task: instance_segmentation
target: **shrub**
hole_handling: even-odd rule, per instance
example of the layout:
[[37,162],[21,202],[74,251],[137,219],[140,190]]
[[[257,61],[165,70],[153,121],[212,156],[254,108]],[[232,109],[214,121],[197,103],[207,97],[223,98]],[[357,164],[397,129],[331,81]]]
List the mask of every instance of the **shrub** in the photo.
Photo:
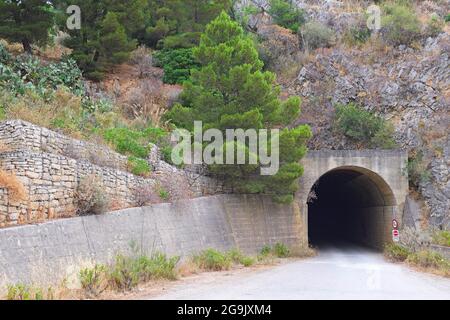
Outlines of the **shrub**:
[[357,25],[359,26],[353,26],[346,30],[343,36],[343,41],[350,45],[358,45],[363,44],[369,39],[371,35],[371,31],[365,26],[361,26]]
[[192,49],[171,49],[157,52],[154,55],[155,63],[154,61],[155,66],[162,67],[164,70],[164,75],[163,79],[164,83],[173,84],[181,84],[190,78],[191,70],[194,69],[198,69],[199,65],[194,58]]
[[224,254],[214,249],[207,249],[198,254],[193,257],[194,262],[199,268],[210,271],[217,271],[226,270],[230,269],[232,262],[231,258],[226,254]]
[[146,281],[158,279],[162,279],[175,280],[177,277],[176,266],[179,261],[179,257],[166,258],[168,257],[161,253],[157,253],[150,257],[142,256],[137,259],[137,262],[139,266],[140,274],[141,281]]
[[0,43],[0,64],[7,64],[11,61],[12,57],[8,50],[6,48],[3,44],[4,43]]
[[276,243],[273,247],[268,245],[265,245],[261,250],[258,256],[258,260],[262,260],[269,259],[274,257],[281,258],[286,258],[290,256],[291,254],[290,250],[285,244],[281,243]]
[[305,15],[304,11],[295,6],[292,1],[280,0],[270,0],[270,8],[268,12],[272,17],[275,23],[283,27],[291,30],[296,33],[299,29],[301,25],[305,22]]
[[274,254],[279,258],[286,258],[290,256],[290,251],[288,247],[284,244],[280,243],[276,243],[273,249]]
[[175,280],[177,276],[176,267],[180,257],[175,257],[169,258],[165,255],[161,253],[157,253],[150,257],[145,256],[131,257],[126,257],[122,255],[118,255],[115,260],[115,263],[110,267],[109,276],[110,285],[114,288],[122,291],[129,290],[135,287],[141,282],[157,279],[162,279]]
[[441,231],[437,231],[433,233],[432,239],[433,243],[438,245],[450,247],[450,231],[443,230]]
[[450,275],[450,261],[438,253],[430,250],[425,250],[409,255],[406,262],[414,266],[430,269],[440,272],[447,276]]
[[41,288],[28,285],[24,284],[17,284],[13,285],[7,285],[7,291],[6,300],[42,300],[46,299],[50,300],[53,299],[53,290],[49,287],[46,291]]
[[75,199],[77,206],[77,215],[96,214],[102,214],[108,210],[108,204],[109,200],[107,196],[104,195],[104,191],[102,186],[98,178],[93,174],[92,174],[81,179],[78,185],[77,189],[75,193]]
[[385,255],[389,260],[397,262],[402,262],[406,260],[411,253],[406,247],[396,244],[388,244],[385,246],[384,253]]
[[110,267],[109,274],[108,278],[111,286],[116,289],[122,291],[130,290],[138,285],[140,277],[139,267],[135,259],[129,258],[121,255],[117,255],[114,264]]
[[150,167],[147,161],[143,159],[132,156],[128,158],[128,163],[129,171],[134,174],[139,176],[143,176],[146,177],[151,172]]
[[0,187],[8,190],[8,195],[10,200],[15,201],[22,201],[27,199],[27,192],[24,186],[14,173],[9,173],[5,171],[0,169]]
[[335,34],[333,30],[326,26],[318,22],[313,21],[305,24],[301,31],[301,36],[304,48],[308,50],[313,50],[318,48],[329,47],[333,46],[335,42]]
[[395,45],[409,45],[420,37],[421,30],[419,21],[412,7],[406,5],[393,3],[384,5],[383,8],[384,14],[382,18],[382,30],[381,30],[384,40],[389,43]]
[[107,289],[107,270],[106,266],[102,265],[96,265],[92,268],[87,268],[80,270],[79,274],[79,278],[81,283],[81,287],[87,292],[87,294],[95,297],[99,295]]
[[429,164],[424,160],[424,156],[422,151],[412,150],[409,155],[407,165],[406,167],[408,175],[410,187],[416,190],[420,190],[420,185],[429,181],[431,174],[427,168]]
[[163,200],[168,200],[170,197],[170,193],[162,187],[160,186],[158,187],[158,191],[159,197]]
[[425,34],[426,36],[430,37],[434,37],[438,35],[442,32],[445,25],[445,24],[436,14],[432,15],[426,27]]
[[450,13],[448,13],[445,17],[445,19],[444,17],[445,22],[450,22]]
[[336,110],[335,127],[337,131],[355,141],[369,147],[382,148],[389,149],[395,147],[395,142],[393,139],[393,126],[391,125],[383,119],[370,112],[365,110],[354,104],[351,103],[347,105],[337,105]]
[[157,202],[157,197],[153,186],[145,185],[147,186],[138,187],[133,191],[133,195],[137,206],[140,207],[153,203]]
[[254,264],[255,263],[255,259],[249,256],[244,255],[240,250],[236,249],[232,249],[227,253],[229,257],[233,263],[243,265],[244,267],[248,267]]

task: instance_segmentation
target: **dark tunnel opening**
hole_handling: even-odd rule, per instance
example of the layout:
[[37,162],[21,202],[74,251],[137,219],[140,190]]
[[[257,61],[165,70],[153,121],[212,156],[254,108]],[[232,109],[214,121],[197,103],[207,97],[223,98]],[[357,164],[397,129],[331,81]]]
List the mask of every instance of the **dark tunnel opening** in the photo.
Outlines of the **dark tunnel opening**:
[[395,209],[395,201],[391,190],[384,180],[376,174],[366,169],[354,167],[346,167],[332,170],[321,177],[312,188],[308,198],[308,230],[310,245],[319,248],[353,245],[363,246],[381,249],[388,240],[390,235],[389,226]]

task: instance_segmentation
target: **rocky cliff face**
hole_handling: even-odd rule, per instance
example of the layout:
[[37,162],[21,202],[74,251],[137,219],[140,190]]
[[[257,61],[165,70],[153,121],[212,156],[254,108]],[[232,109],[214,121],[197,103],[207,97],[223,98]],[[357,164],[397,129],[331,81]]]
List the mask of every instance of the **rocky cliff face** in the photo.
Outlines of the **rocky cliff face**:
[[[418,189],[428,208],[429,222],[436,227],[450,228],[450,75],[449,71],[450,37],[447,26],[439,35],[422,39],[413,48],[402,46],[384,46],[378,38],[372,38],[365,45],[350,47],[339,41],[336,46],[307,53],[302,52],[301,41],[293,35],[287,36],[286,31],[280,32],[270,25],[270,19],[258,19],[257,32],[263,40],[261,47],[265,48],[269,43],[276,43],[276,59],[270,60],[279,66],[283,62],[288,61],[295,75],[286,74],[286,68],[275,68],[269,65],[281,77],[292,77],[287,81],[282,81],[285,95],[300,95],[303,99],[302,114],[296,123],[309,123],[313,130],[314,136],[310,143],[310,149],[355,149],[364,147],[353,142],[338,134],[333,130],[334,108],[336,104],[354,102],[392,122],[395,127],[395,139],[400,147],[409,150],[412,155],[420,153],[423,170]],[[321,22],[334,30],[339,38],[349,27],[361,24],[364,10],[371,3],[363,1],[350,2],[340,1],[318,1],[295,1],[296,5],[305,10],[307,19]],[[421,1],[417,9],[420,14],[428,16],[433,13],[443,16],[448,10],[448,3],[439,4],[431,1]],[[263,7],[267,7],[267,1],[256,1]]]

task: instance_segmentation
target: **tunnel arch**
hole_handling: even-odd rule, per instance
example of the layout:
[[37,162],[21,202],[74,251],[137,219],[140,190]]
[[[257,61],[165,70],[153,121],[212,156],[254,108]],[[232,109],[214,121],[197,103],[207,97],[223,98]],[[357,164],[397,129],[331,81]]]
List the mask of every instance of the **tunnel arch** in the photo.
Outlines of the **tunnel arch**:
[[354,165],[343,165],[330,169],[318,177],[310,187],[306,203],[308,216],[308,237],[310,244],[317,246],[336,245],[353,242],[358,244],[380,249],[385,243],[390,241],[391,223],[396,214],[398,202],[392,189],[383,177],[372,170]]

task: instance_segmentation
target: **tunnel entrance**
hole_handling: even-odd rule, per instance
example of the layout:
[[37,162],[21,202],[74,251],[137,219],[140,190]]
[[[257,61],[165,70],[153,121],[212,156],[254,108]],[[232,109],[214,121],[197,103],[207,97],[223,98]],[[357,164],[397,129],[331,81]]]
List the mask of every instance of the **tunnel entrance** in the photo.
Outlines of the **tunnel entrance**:
[[392,190],[380,176],[369,170],[357,167],[340,167],[325,174],[314,184],[308,197],[308,232],[310,244],[319,248],[330,246],[343,246],[351,243],[381,249],[390,238],[392,217],[394,219],[396,204]]

